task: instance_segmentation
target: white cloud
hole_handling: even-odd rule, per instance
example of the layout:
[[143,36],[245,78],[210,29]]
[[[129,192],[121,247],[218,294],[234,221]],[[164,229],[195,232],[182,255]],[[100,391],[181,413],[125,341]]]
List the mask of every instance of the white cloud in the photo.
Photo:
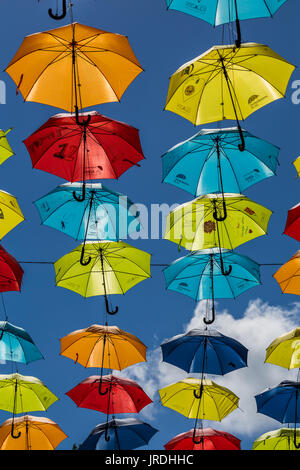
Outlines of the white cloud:
[[[240,397],[239,409],[230,414],[220,423],[216,423],[216,429],[223,429],[236,435],[242,439],[253,440],[266,431],[280,427],[280,423],[264,415],[257,413],[256,408],[255,395],[285,379],[296,379],[297,370],[289,371],[275,365],[264,363],[266,347],[278,336],[291,330],[298,326],[297,317],[300,312],[300,303],[296,303],[286,306],[274,306],[259,299],[249,301],[248,307],[240,318],[234,318],[227,310],[217,311],[216,320],[213,326],[222,333],[238,340],[249,349],[247,368],[237,370],[224,376],[210,377],[216,382],[227,387]],[[148,353],[148,360],[146,364],[139,364],[130,368],[123,374],[137,381],[152,398],[157,390],[169,384],[177,381],[187,376],[185,372],[169,364],[161,362],[161,348],[156,348]],[[195,328],[203,328],[203,318],[206,308],[206,300],[198,303],[193,316],[189,323],[183,326],[185,331]],[[159,404],[153,404],[145,409],[144,416],[151,419],[159,412]],[[208,422],[209,426],[214,426],[215,423]]]

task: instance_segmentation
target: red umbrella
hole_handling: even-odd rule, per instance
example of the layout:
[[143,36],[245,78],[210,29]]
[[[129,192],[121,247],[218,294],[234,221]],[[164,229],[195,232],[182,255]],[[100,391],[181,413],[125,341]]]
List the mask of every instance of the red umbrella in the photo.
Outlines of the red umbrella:
[[114,376],[110,374],[105,376],[90,376],[75,387],[66,393],[79,407],[96,410],[107,414],[132,413],[137,413],[148,404],[152,403],[152,401],[138,384],[132,380]]
[[288,210],[288,214],[286,224],[284,231],[284,235],[285,234],[297,240],[298,241],[300,241],[300,203]]
[[11,256],[0,244],[0,292],[13,291],[20,291],[23,274],[23,270],[19,264],[12,255]]
[[240,450],[240,440],[234,436],[226,432],[215,430],[211,428],[206,428],[202,429],[197,429],[194,437],[194,429],[176,436],[172,439],[164,446],[166,450]]
[[[80,114],[80,120],[75,114],[58,114],[52,117],[36,131],[24,141],[31,158],[33,167],[45,171],[63,178],[70,182],[112,178],[116,179],[133,165],[141,166],[137,163],[144,158],[139,137],[139,130],[129,125],[106,117],[94,112]],[[88,119],[83,120],[86,115]]]

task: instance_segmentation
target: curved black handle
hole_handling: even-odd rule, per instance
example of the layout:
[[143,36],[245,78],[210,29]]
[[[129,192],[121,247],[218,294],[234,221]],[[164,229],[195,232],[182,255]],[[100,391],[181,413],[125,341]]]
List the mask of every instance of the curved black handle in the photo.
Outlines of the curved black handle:
[[[102,383],[102,374],[101,377],[99,381],[99,386],[98,390],[99,394],[103,396],[107,394],[109,390],[109,388],[105,388],[107,389],[103,392],[101,390],[103,381]],[[101,370],[101,375],[102,373],[102,368]]]
[[14,425],[12,422],[11,431],[11,437],[14,439],[18,439],[21,435],[21,431],[19,431],[17,435],[14,435]]
[[106,311],[108,314],[113,315],[117,313],[119,309],[117,305],[115,308],[116,309],[110,310],[107,297],[105,294],[105,299]]
[[221,264],[221,269],[222,275],[226,276],[230,275],[230,274],[232,271],[232,265],[229,265],[227,272],[225,269],[224,271],[224,266],[225,265]]
[[298,444],[297,441],[297,435],[296,428],[295,426],[294,433],[294,437],[293,442],[296,449],[300,449],[300,441]]
[[91,115],[88,115],[86,119],[84,120],[80,120],[79,117],[79,111],[78,106],[75,106],[75,114],[76,124],[82,127],[87,127],[91,119]]
[[87,266],[91,261],[91,257],[89,257],[87,261],[84,261],[84,254],[85,256],[84,248],[84,244],[81,251],[80,264],[83,266]]
[[83,182],[82,188],[82,192],[81,196],[77,196],[76,192],[74,190],[73,193],[73,197],[76,201],[81,202],[83,202],[85,199],[86,192],[85,189],[85,185]]
[[218,214],[216,204],[216,200],[213,200],[214,208],[213,217],[217,222],[221,222],[225,220],[227,217],[227,210],[225,201],[223,198],[223,216],[218,216]]
[[194,444],[198,444],[198,445],[202,443],[203,441],[203,436],[200,437],[198,442],[196,439],[196,428],[194,428],[194,430],[192,440]]
[[4,331],[4,329],[1,330],[0,341],[1,341],[3,337]]
[[57,20],[63,19],[66,15],[67,11],[66,2],[66,0],[62,0],[62,13],[60,15],[52,13],[52,9],[49,9],[48,12],[49,15],[52,19]]

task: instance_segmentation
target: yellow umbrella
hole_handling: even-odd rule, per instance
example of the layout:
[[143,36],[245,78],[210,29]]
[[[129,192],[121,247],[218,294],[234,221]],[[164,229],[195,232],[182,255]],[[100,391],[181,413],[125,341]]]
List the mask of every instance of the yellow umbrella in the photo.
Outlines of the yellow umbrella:
[[10,194],[4,191],[0,190],[0,240],[4,236],[16,226],[24,220],[24,217],[22,213],[16,198]]
[[116,326],[91,325],[90,327],[75,331],[60,339],[61,345],[61,355],[65,356],[79,363],[85,367],[98,367],[112,369],[121,370],[133,364],[146,361],[146,346],[135,336],[122,330]]
[[15,154],[11,148],[6,136],[12,129],[11,128],[6,131],[2,131],[4,130],[0,129],[0,165],[10,157]]
[[59,445],[61,441],[68,437],[60,428],[57,424],[48,418],[27,415],[14,419],[14,426],[16,430],[20,434],[18,438],[11,437],[12,419],[6,420],[0,427],[0,450],[54,450]]
[[165,238],[182,246],[190,250],[196,250],[220,247],[227,249],[232,249],[242,244],[259,236],[266,234],[268,223],[272,212],[266,208],[242,195],[225,193],[224,196],[219,194],[210,194],[197,198],[192,201],[179,206],[168,215],[166,225]]
[[133,52],[126,36],[112,33],[77,23],[74,23],[55,29],[26,36],[17,52],[5,70],[15,82],[25,101],[33,101],[58,107],[71,112],[100,103],[119,101],[125,90],[142,70],[141,66]]
[[124,242],[120,241],[116,242],[110,241],[87,241],[76,248],[64,256],[54,263],[57,285],[71,290],[85,297],[103,295],[105,299],[106,309],[107,313],[112,314],[117,313],[118,307],[113,311],[110,310],[107,296],[111,294],[123,294],[128,290],[145,279],[151,277],[150,270],[150,261],[151,255]]
[[265,433],[256,439],[253,445],[253,450],[275,450],[277,451],[282,450],[299,450],[299,446],[295,445],[297,438],[300,438],[300,429],[283,428]]
[[300,250],[299,250],[283,265],[281,266],[273,276],[278,283],[283,293],[293,294],[300,295]]
[[275,100],[284,97],[288,82],[295,67],[273,51],[268,46],[255,43],[244,43],[238,48],[232,45],[215,46],[196,58],[184,64],[171,76],[169,86],[165,109],[178,114],[196,125],[228,119],[236,120],[240,133],[243,150],[244,141],[239,122],[255,111]]
[[300,156],[294,161],[293,162],[293,163],[296,169],[298,176],[300,175]]
[[266,357],[265,362],[270,363],[289,369],[296,368],[300,368],[300,327],[298,327],[293,330],[278,337],[270,344],[266,350]]
[[159,390],[162,405],[172,409],[180,413],[189,418],[203,419],[220,421],[233,411],[238,407],[239,398],[235,394],[225,387],[221,386],[210,380],[206,379],[198,379],[189,377]]

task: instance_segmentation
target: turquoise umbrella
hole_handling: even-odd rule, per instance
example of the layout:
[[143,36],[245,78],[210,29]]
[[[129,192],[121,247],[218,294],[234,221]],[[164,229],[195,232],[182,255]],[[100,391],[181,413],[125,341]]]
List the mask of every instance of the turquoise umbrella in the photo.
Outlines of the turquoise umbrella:
[[43,224],[49,226],[69,235],[77,240],[108,240],[117,241],[121,239],[126,239],[131,232],[139,230],[140,226],[138,216],[139,215],[133,203],[125,196],[110,190],[101,184],[85,184],[85,200],[79,201],[72,196],[74,191],[79,197],[82,191],[82,183],[66,183],[56,188],[52,191],[38,200],[34,202],[39,212]]
[[22,328],[16,326],[6,321],[0,321],[0,360],[5,361],[10,361],[27,364],[36,360],[43,359],[43,356],[34,343],[30,335]]
[[241,42],[239,20],[242,20],[265,17],[272,17],[276,12],[287,0],[202,0],[166,0],[167,9],[177,10],[191,15],[201,19],[209,23],[214,26],[216,26],[235,21],[238,35],[237,44],[238,48]]
[[245,150],[241,152],[239,148],[240,140],[238,128],[225,128],[223,129],[203,129],[195,135],[183,142],[178,144],[165,153],[162,157],[163,171],[163,182],[171,184],[187,191],[195,196],[199,196],[212,193],[242,193],[246,188],[275,174],[278,160],[279,148],[253,135],[242,129],[245,145]]
[[213,249],[201,250],[193,252],[186,256],[176,260],[163,270],[167,289],[172,290],[187,295],[195,300],[223,298],[235,298],[242,293],[251,288],[260,284],[260,265],[250,258],[246,256],[238,254],[231,250],[215,248]]

